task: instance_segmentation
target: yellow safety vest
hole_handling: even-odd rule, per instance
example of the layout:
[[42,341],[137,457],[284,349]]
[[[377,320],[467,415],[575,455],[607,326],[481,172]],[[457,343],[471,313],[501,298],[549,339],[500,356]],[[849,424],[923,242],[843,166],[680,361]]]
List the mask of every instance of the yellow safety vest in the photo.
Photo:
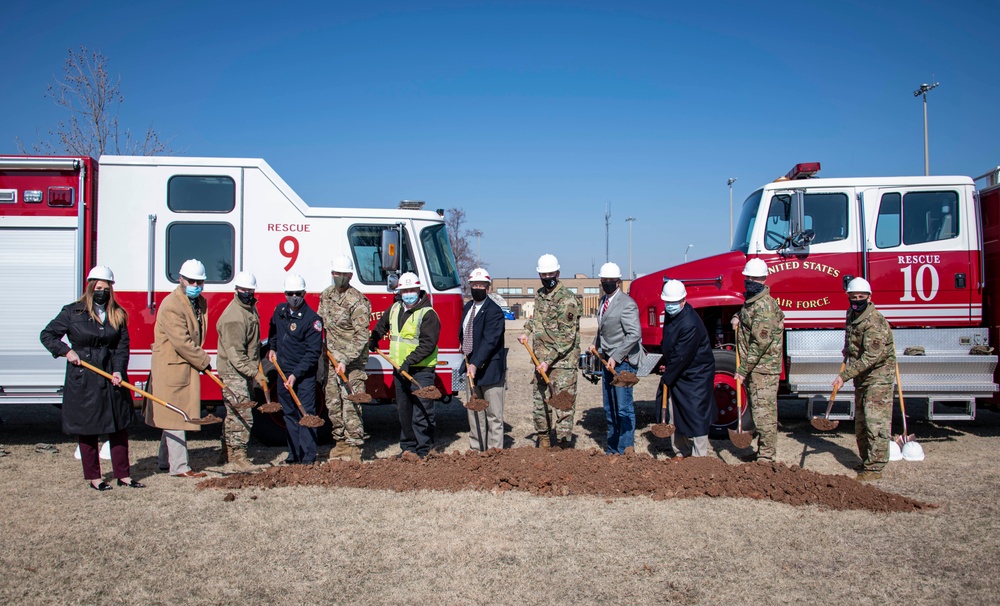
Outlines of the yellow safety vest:
[[[397,330],[399,314],[403,304],[395,303],[390,308],[389,326],[390,330],[390,345],[389,358],[398,366],[416,349],[419,343],[419,332],[421,323],[425,314],[434,311],[429,307],[420,307],[406,320],[401,328]],[[419,366],[436,367],[438,351],[436,344],[433,352],[422,360],[411,366]]]

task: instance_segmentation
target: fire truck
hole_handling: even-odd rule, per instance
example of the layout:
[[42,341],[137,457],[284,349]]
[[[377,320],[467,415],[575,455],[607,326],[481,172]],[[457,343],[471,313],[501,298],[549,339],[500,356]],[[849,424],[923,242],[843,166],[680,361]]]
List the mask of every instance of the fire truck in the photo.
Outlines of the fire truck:
[[[657,351],[661,340],[664,308],[659,296],[665,280],[679,279],[687,286],[687,301],[703,319],[715,349],[717,369],[715,388],[718,418],[714,433],[732,425],[749,407],[737,411],[734,334],[730,321],[744,303],[742,269],[749,258],[759,258],[768,264],[767,286],[785,314],[784,357],[780,395],[806,399],[806,416],[812,416],[817,404],[827,405],[832,382],[841,364],[847,307],[846,284],[855,277],[865,277],[873,287],[872,301],[892,325],[905,401],[925,407],[929,420],[973,419],[978,399],[996,406],[998,357],[982,346],[997,343],[1000,317],[1000,167],[975,179],[963,176],[815,178],[820,163],[804,163],[752,193],[743,203],[730,251],[658,271],[635,280],[629,292],[639,306],[643,345]],[[847,382],[830,418],[844,420],[854,418],[853,385]],[[742,402],[750,402],[744,388]]]
[[[404,201],[396,208],[377,209],[308,206],[263,159],[103,156],[97,161],[88,157],[0,157],[0,275],[5,286],[0,293],[0,403],[61,404],[66,360],[52,358],[39,342],[39,331],[68,303],[80,297],[90,267],[106,264],[114,270],[116,298],[128,312],[131,343],[130,378],[141,387],[148,377],[157,305],[177,286],[181,263],[192,257],[203,261],[208,275],[203,292],[208,304],[209,330],[204,347],[214,360],[217,343],[215,322],[233,298],[235,273],[246,270],[255,274],[263,334],[274,308],[284,300],[282,283],[287,272],[301,274],[307,282],[307,302],[316,310],[320,292],[331,284],[330,261],[336,254],[349,254],[356,266],[351,284],[367,295],[372,303],[372,326],[393,302],[397,275],[409,271],[418,274],[442,322],[436,386],[449,398],[461,388],[461,355],[457,338],[463,302],[457,268],[441,211],[422,210],[423,203]],[[392,368],[376,355],[367,360],[368,392],[381,401],[392,400]],[[202,393],[205,400],[222,400],[218,386],[202,377]]]

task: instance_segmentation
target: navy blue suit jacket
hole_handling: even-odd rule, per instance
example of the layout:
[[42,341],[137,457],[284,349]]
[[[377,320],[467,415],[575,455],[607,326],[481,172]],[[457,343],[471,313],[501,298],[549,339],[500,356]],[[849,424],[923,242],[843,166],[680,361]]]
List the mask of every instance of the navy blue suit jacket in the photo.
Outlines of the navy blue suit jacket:
[[[491,385],[504,382],[506,375],[506,360],[507,350],[504,343],[505,321],[504,313],[498,304],[490,298],[486,298],[473,321],[473,348],[467,362],[477,367],[475,381],[477,385]],[[461,347],[469,313],[475,302],[470,300],[465,304],[459,329],[459,343]],[[461,371],[465,371],[464,362]]]

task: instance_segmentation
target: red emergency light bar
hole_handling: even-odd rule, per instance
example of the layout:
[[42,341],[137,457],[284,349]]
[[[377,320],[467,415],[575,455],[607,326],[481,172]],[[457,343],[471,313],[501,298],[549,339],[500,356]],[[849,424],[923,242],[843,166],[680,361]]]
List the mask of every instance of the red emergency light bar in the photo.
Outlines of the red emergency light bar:
[[797,164],[787,173],[785,177],[790,180],[811,178],[811,177],[820,170],[820,162],[811,162],[809,163],[801,163]]

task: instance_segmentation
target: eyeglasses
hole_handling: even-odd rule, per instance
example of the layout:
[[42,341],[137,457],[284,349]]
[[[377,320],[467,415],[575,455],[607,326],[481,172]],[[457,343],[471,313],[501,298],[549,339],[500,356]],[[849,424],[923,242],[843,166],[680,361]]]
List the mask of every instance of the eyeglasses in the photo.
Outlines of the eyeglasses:
[[284,294],[287,296],[304,296],[305,292],[303,291],[296,291],[292,292],[286,291]]

